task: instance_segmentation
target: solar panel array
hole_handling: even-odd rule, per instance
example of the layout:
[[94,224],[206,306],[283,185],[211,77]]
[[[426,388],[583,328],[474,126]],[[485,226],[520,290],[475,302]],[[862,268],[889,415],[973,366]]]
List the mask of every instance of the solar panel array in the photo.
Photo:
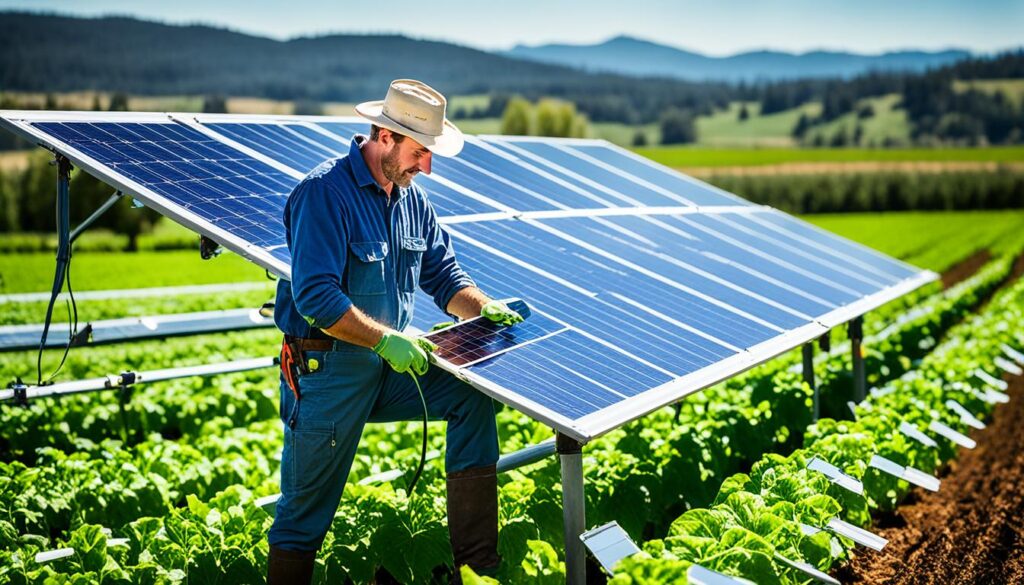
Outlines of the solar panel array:
[[[486,292],[495,297],[519,297],[529,301],[535,316],[506,335],[477,340],[472,356],[444,366],[478,388],[582,441],[817,337],[830,328],[934,279],[935,275],[680,174],[603,141],[512,137],[468,137],[464,151],[456,159],[433,158],[433,174],[417,177],[455,241],[460,262]],[[352,135],[369,131],[358,119],[338,118],[4,112],[2,124],[60,152],[94,174],[175,219],[287,278],[291,268],[281,218],[286,196],[303,175],[327,158],[346,155]],[[413,325],[423,330],[447,318],[424,296],[419,299]]]

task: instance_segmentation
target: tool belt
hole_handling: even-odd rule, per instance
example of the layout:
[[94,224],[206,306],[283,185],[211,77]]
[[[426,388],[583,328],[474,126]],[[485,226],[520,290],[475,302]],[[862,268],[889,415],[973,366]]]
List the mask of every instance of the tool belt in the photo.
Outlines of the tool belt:
[[311,370],[305,356],[305,351],[329,351],[333,349],[333,340],[302,338],[285,335],[282,344],[280,358],[280,365],[283,377],[297,400],[301,397],[299,382],[299,376],[308,374]]

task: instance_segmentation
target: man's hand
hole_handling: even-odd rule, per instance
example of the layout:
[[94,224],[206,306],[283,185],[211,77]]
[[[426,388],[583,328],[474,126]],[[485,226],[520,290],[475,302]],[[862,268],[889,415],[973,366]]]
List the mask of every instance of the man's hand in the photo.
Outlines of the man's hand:
[[521,315],[507,306],[504,302],[497,300],[491,300],[483,305],[481,309],[480,315],[494,323],[509,326],[522,322],[524,320]]
[[419,375],[425,374],[429,366],[429,360],[427,354],[432,352],[438,347],[428,340],[409,336],[395,331],[385,333],[378,344],[372,348],[379,355],[397,372],[402,373],[412,371]]

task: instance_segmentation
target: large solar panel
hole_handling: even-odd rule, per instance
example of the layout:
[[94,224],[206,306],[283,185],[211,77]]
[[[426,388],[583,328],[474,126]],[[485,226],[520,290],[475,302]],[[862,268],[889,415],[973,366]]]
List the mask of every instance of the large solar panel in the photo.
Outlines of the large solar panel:
[[[460,262],[484,290],[496,298],[526,298],[535,313],[525,324],[506,330],[478,322],[448,335],[441,353],[443,366],[479,389],[581,441],[586,440],[817,337],[837,325],[937,277],[763,206],[758,206],[602,141],[490,136],[468,137],[464,151],[455,159],[433,158],[433,174],[417,177],[456,244]],[[347,154],[353,134],[368,132],[366,123],[350,118],[218,115],[2,112],[0,124],[62,154],[108,183],[288,279],[290,263],[280,215],[288,193],[300,178],[324,160]],[[421,292],[412,326],[423,330],[447,318]]]
[[131,194],[179,223],[212,237],[220,243],[279,274],[288,274],[290,259],[284,237],[282,213],[287,196],[303,174],[249,155],[164,115],[105,114],[99,115],[68,113],[56,116],[27,112],[14,119],[5,115],[3,122],[28,138],[65,154],[75,163],[125,193]]

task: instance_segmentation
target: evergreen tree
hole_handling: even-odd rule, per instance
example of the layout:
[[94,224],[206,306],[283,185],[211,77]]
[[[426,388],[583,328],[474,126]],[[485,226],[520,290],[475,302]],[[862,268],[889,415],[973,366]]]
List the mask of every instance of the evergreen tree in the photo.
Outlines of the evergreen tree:
[[697,138],[697,134],[693,116],[690,112],[674,108],[671,108],[664,113],[660,120],[660,124],[662,140],[662,144],[683,144],[696,142]]
[[228,113],[227,102],[226,98],[222,95],[213,94],[205,96],[203,101],[202,110],[203,113]]
[[116,92],[111,97],[109,107],[109,111],[129,111],[129,97],[123,92]]

